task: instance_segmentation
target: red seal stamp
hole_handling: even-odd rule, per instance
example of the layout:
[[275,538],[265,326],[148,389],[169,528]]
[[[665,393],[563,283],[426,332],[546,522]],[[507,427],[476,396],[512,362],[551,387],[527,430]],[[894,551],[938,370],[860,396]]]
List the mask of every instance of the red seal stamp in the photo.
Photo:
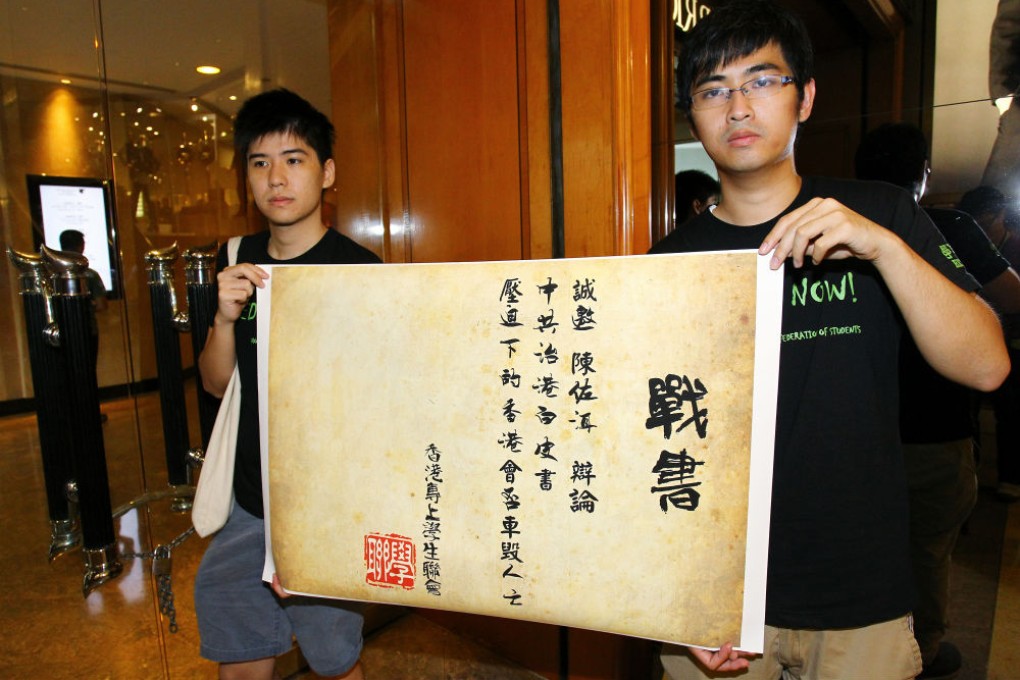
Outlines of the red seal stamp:
[[394,534],[374,534],[366,534],[364,545],[367,583],[382,587],[401,587],[409,590],[414,588],[415,572],[415,548],[411,539]]

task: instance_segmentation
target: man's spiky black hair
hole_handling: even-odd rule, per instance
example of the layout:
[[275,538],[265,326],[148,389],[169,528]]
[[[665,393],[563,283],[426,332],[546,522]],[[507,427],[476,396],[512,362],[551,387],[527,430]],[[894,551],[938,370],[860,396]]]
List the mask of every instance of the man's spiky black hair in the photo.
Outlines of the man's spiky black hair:
[[749,55],[771,43],[777,44],[792,72],[796,87],[802,98],[805,84],[813,77],[814,62],[813,49],[805,26],[797,15],[766,0],[733,0],[720,6],[699,21],[683,41],[678,85],[681,103],[686,114],[690,116],[691,92],[697,80],[710,72]]
[[265,135],[275,133],[291,134],[307,143],[315,152],[321,164],[332,157],[335,132],[329,118],[300,96],[289,90],[281,88],[254,95],[242,105],[235,119],[234,128],[234,147],[239,158],[246,161],[252,144]]

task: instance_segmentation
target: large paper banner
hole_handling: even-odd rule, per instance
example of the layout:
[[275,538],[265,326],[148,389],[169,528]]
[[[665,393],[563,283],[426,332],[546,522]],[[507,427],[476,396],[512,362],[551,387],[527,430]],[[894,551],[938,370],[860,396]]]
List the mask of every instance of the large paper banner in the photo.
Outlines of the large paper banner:
[[752,251],[702,254],[483,263],[274,267],[257,300],[267,524],[267,576],[275,570],[290,592],[523,619],[705,646],[731,641],[752,652],[762,647],[782,275]]

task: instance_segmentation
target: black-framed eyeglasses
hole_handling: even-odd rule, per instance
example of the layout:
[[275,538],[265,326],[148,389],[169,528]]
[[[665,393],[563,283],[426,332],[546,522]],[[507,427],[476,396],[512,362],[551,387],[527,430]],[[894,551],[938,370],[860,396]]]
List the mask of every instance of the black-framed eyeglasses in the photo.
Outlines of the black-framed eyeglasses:
[[719,87],[707,88],[696,92],[691,95],[691,110],[698,110],[708,109],[723,106],[729,102],[734,92],[741,92],[746,98],[753,99],[770,97],[776,94],[786,85],[795,82],[795,78],[787,75],[769,74],[764,74],[752,79],[735,88]]

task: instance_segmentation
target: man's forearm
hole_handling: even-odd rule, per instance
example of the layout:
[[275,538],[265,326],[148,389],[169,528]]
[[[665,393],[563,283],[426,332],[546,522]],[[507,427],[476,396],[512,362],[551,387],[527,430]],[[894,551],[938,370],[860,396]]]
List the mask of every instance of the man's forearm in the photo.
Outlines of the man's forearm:
[[897,238],[897,242],[875,261],[904,318],[915,343],[929,364],[944,376],[958,383],[983,391],[991,391],[1000,385],[1009,371],[1009,361],[999,320],[993,310],[974,293],[969,293],[958,287]]
[[234,322],[215,319],[207,338],[206,344],[199,357],[198,366],[204,389],[215,397],[222,397],[230,380],[236,361],[236,356],[234,342]]

